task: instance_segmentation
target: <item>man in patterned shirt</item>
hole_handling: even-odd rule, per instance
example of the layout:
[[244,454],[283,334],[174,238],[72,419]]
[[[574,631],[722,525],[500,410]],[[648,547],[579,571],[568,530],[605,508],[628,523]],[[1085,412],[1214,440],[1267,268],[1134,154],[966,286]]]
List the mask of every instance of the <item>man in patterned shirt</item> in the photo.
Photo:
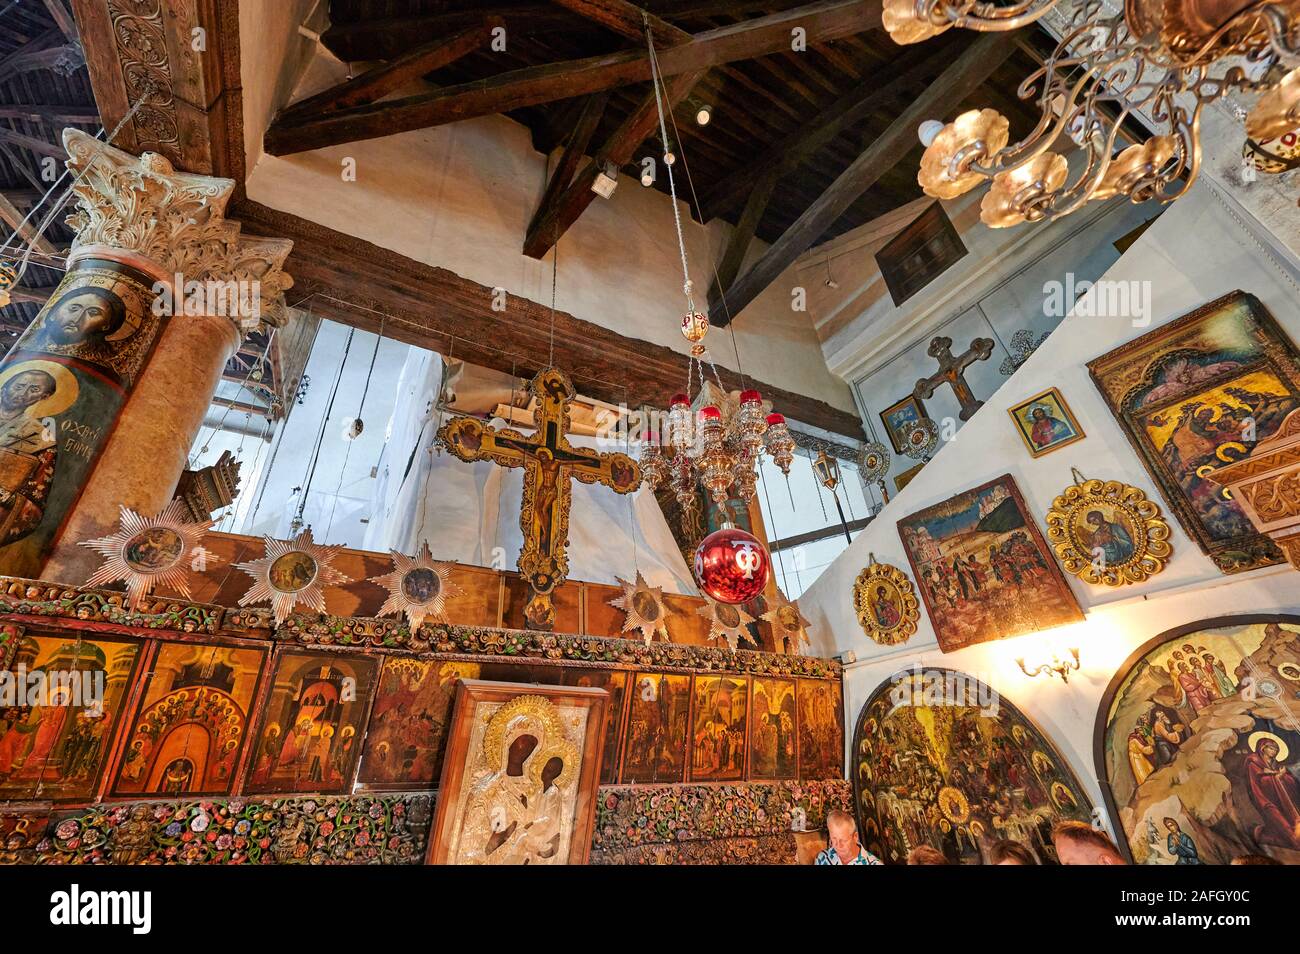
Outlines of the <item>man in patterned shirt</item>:
[[818,854],[815,861],[815,865],[882,865],[881,861],[862,847],[859,841],[856,824],[852,815],[842,810],[832,810],[827,815],[827,824],[830,846]]

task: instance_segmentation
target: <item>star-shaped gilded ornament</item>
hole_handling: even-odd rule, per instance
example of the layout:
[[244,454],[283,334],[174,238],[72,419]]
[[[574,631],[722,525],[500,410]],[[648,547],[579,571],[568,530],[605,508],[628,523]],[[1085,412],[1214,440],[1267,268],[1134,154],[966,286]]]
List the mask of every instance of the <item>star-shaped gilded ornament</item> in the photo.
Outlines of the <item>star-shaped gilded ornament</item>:
[[609,601],[609,605],[623,610],[626,615],[621,632],[626,633],[638,630],[648,646],[658,632],[665,641],[668,637],[665,621],[668,611],[663,601],[662,587],[650,587],[638,569],[635,583],[629,583],[621,578],[616,577],[623,590],[622,595]]
[[424,542],[417,557],[412,558],[396,551],[390,551],[394,568],[390,573],[370,578],[370,582],[377,583],[387,588],[389,596],[378,613],[382,616],[400,612],[404,614],[412,631],[417,630],[426,618],[445,623],[446,599],[464,594],[463,588],[450,581],[451,563],[436,561],[432,558],[428,543]]
[[755,622],[755,618],[744,611],[740,606],[722,603],[705,596],[705,605],[698,609],[698,614],[709,620],[711,624],[708,638],[713,642],[723,638],[731,650],[737,650],[739,640],[743,639],[756,646],[758,645],[746,625]]
[[104,561],[87,581],[87,585],[94,586],[117,582],[125,582],[129,609],[136,610],[155,585],[162,584],[186,599],[190,599],[189,568],[202,569],[219,558],[200,545],[201,538],[215,524],[211,520],[195,523],[184,520],[187,509],[182,501],[174,500],[155,517],[146,517],[124,506],[120,506],[119,530],[111,535],[78,543],[104,556]]
[[299,603],[317,612],[325,612],[324,587],[349,583],[351,579],[331,565],[343,545],[316,545],[310,528],[290,541],[265,537],[265,554],[262,558],[234,565],[254,579],[254,584],[239,600],[240,607],[267,600],[271,603],[276,624],[282,623]]
[[808,621],[802,616],[796,601],[789,600],[778,586],[776,599],[768,600],[771,608],[760,618],[772,624],[777,635],[787,639],[789,648],[795,653],[799,653],[810,644],[807,633]]

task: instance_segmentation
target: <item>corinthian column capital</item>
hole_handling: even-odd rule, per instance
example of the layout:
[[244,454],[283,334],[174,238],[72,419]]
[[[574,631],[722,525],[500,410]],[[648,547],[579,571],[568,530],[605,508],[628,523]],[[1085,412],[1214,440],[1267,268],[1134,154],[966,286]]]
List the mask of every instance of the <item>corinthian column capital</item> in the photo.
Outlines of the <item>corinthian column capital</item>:
[[[64,129],[63,144],[69,155],[67,165],[75,177],[71,189],[77,198],[77,210],[66,221],[76,232],[70,261],[108,250],[121,250],[143,261],[157,277],[172,286],[178,277],[181,283],[256,283],[259,314],[250,321],[248,315],[228,315],[245,332],[262,323],[279,328],[285,320],[284,292],[294,283],[282,266],[293,245],[289,240],[242,237],[240,223],[225,218],[225,209],[236,183],[230,179],[177,172],[167,158],[149,151],[138,157],[73,128]],[[173,295],[187,295],[186,287],[173,287]]]

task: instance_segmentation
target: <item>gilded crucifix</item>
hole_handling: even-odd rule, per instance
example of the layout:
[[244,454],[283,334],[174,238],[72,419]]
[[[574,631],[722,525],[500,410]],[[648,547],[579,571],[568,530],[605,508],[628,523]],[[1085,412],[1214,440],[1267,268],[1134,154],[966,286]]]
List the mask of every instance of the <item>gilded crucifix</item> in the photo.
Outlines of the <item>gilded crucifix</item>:
[[944,383],[950,384],[960,405],[959,419],[966,422],[985,402],[975,398],[969,386],[964,379],[964,370],[976,361],[989,359],[995,343],[989,338],[976,338],[966,352],[959,356],[953,356],[951,349],[953,343],[951,338],[940,336],[933,338],[926,353],[939,362],[939,370],[929,377],[918,380],[912,395],[918,400],[924,400],[932,397],[937,387]]
[[571,494],[570,477],[587,484],[602,484],[621,494],[631,493],[642,483],[638,463],[623,453],[604,453],[570,446],[566,436],[570,425],[570,404],[576,393],[566,374],[556,368],[543,369],[529,385],[536,402],[534,413],[535,434],[526,436],[512,429],[496,429],[472,417],[454,417],[439,430],[438,440],[454,455],[467,463],[487,459],[501,466],[526,468],[519,525],[525,539],[516,565],[535,593],[524,610],[529,629],[549,630],[554,626],[555,613],[550,593],[568,577],[567,543]]

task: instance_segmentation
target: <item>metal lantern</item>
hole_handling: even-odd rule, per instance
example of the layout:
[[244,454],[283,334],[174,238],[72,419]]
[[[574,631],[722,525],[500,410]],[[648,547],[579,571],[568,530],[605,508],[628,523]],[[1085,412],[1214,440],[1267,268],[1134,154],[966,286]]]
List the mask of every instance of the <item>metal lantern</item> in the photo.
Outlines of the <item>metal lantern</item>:
[[830,455],[823,449],[819,453],[812,466],[819,480],[825,487],[833,492],[840,482],[841,476],[838,460]]

